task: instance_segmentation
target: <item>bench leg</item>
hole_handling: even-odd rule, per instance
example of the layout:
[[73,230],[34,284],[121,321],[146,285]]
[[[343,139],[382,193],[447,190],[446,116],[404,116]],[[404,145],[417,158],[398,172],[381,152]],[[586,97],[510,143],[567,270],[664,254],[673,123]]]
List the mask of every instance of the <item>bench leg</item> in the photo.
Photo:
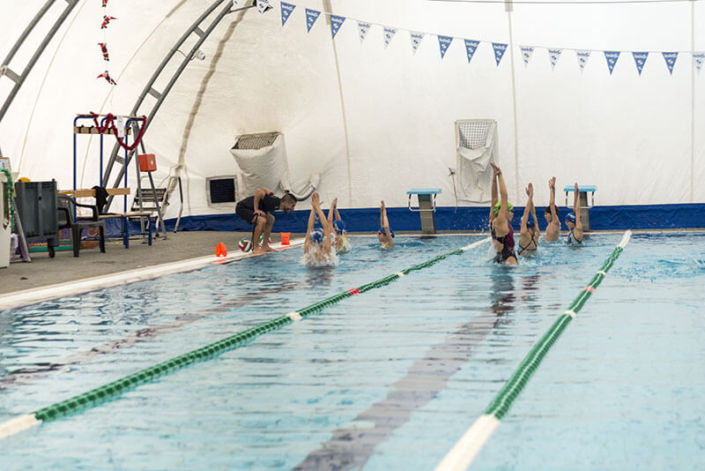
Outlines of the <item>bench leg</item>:
[[151,246],[152,244],[153,237],[152,236],[152,220],[149,216],[148,218],[148,245]]
[[128,222],[127,217],[122,217],[123,223],[123,240],[124,246],[127,250],[129,247],[129,235]]
[[71,229],[72,229],[72,237],[73,253],[74,257],[79,257],[80,246],[81,240],[81,227],[73,225]]
[[103,226],[99,226],[99,246],[101,253],[105,253],[106,252],[105,243],[105,230]]

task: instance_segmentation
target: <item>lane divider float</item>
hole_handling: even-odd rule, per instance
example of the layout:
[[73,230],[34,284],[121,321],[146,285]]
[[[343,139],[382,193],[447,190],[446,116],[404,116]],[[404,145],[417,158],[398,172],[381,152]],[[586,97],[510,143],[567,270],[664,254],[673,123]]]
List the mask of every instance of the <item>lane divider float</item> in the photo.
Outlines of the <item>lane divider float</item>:
[[569,307],[554,323],[532,348],[509,379],[497,394],[482,415],[477,419],[436,467],[436,471],[466,470],[483,447],[508,411],[514,401],[519,395],[549,350],[571,321],[581,309],[604,278],[622,252],[631,237],[631,231],[627,230],[624,234],[621,241],[593,277],[587,287],[582,290]]
[[460,255],[465,251],[490,241],[490,238],[486,238],[460,249],[446,253],[419,264],[367,284],[337,294],[299,310],[291,312],[200,348],[165,361],[86,392],[38,410],[32,413],[19,416],[0,424],[0,439],[7,437],[46,421],[55,420],[76,412],[116,398],[124,392],[195,363],[206,360],[249,343],[263,334],[274,331],[333,305],[349,297],[385,286],[405,275],[431,266],[453,255]]

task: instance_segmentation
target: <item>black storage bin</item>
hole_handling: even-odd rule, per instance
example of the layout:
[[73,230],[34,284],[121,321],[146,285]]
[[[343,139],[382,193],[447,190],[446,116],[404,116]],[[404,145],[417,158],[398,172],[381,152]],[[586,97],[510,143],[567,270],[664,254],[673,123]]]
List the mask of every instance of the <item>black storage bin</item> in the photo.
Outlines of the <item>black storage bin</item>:
[[15,184],[17,211],[21,221],[24,234],[28,241],[39,239],[46,240],[50,257],[54,255],[54,247],[58,245],[59,238],[58,229],[57,202],[57,191],[56,180],[40,182],[27,182],[19,181]]

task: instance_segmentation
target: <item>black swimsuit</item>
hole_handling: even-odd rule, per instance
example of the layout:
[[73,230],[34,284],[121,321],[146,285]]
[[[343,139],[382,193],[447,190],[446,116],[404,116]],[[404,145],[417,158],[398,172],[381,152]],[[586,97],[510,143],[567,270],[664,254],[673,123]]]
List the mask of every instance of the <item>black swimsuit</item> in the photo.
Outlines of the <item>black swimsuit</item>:
[[519,249],[518,254],[520,255],[533,243],[535,248],[531,250],[536,250],[538,246],[538,242],[533,237],[537,234],[534,232],[532,232],[531,239],[529,243],[526,247],[521,246],[521,244],[519,244]]
[[568,240],[567,243],[572,245],[573,241],[578,244],[582,244],[582,240],[577,240],[577,238],[575,238],[573,231],[575,230],[571,229],[570,228],[568,236]]
[[502,263],[506,261],[509,257],[513,257],[517,259],[514,249],[513,227],[509,224],[509,233],[501,237],[497,237],[494,228],[491,228],[491,235],[493,239],[502,244],[503,244],[503,248],[501,252],[497,252],[494,261],[498,263]]

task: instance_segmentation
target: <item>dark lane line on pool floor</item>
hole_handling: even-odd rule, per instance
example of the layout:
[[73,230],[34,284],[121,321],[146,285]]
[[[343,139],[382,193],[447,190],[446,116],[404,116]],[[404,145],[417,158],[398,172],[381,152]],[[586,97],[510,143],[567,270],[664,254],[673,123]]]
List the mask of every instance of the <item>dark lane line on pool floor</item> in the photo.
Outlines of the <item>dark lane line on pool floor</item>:
[[[371,457],[376,447],[387,440],[395,431],[409,420],[412,414],[433,400],[446,386],[448,380],[466,364],[474,349],[483,343],[488,335],[501,323],[510,321],[505,315],[515,310],[517,296],[514,291],[513,274],[506,271],[494,273],[492,280],[491,303],[486,314],[460,326],[457,330],[446,337],[443,343],[433,345],[424,357],[414,362],[403,377],[391,385],[386,398],[376,403],[353,419],[352,424],[359,423],[365,428],[351,427],[334,430],[330,439],[308,455],[295,469],[299,471],[325,469],[361,469]],[[522,304],[532,300],[537,289],[538,275],[524,278],[523,287],[526,291],[521,298]]]
[[153,339],[158,336],[174,332],[187,325],[212,315],[219,315],[226,314],[228,310],[243,307],[267,295],[277,294],[286,291],[310,286],[316,280],[308,279],[300,282],[287,282],[279,286],[240,296],[216,307],[212,307],[195,313],[188,313],[177,316],[174,322],[162,325],[148,326],[138,330],[121,339],[105,343],[87,350],[81,351],[55,362],[37,363],[33,366],[23,367],[9,372],[0,379],[0,390],[8,389],[13,386],[26,385],[46,377],[53,373],[64,371],[74,366],[84,364],[94,359],[100,355],[113,353]]

